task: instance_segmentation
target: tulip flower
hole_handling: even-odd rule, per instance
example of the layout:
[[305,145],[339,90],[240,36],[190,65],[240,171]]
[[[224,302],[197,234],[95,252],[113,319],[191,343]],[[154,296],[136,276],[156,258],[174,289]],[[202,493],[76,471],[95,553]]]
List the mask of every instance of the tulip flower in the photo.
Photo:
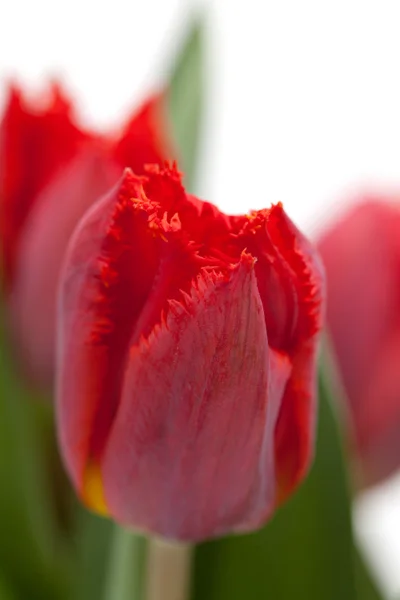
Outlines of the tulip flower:
[[126,169],[121,181],[86,213],[71,238],[60,282],[58,322],[57,395],[57,420],[61,448],[68,472],[80,497],[91,509],[110,516],[122,524],[178,540],[196,541],[234,531],[248,531],[262,525],[305,476],[312,456],[316,410],[315,391],[316,353],[322,318],[323,275],[317,253],[286,216],[281,205],[242,216],[226,216],[213,205],[186,194],[175,167],[152,167],[141,177]]
[[171,145],[168,140],[166,120],[163,121],[163,96],[150,97],[129,120],[117,136],[102,136],[81,129],[75,122],[72,104],[56,85],[47,99],[29,102],[18,88],[12,89],[0,128],[0,235],[4,285],[10,310],[11,332],[20,358],[32,380],[43,385],[51,383],[54,369],[55,303],[57,283],[64,252],[73,229],[88,207],[119,179],[123,167],[130,166],[140,174],[147,162],[157,162],[172,155]]
[[400,344],[400,290],[399,285],[400,263],[400,206],[380,198],[370,197],[365,199],[349,211],[323,234],[318,245],[326,268],[328,293],[327,318],[334,350],[347,397],[355,445],[355,451],[360,460],[362,484],[367,485],[378,482],[393,472],[400,464],[400,372],[399,368]]

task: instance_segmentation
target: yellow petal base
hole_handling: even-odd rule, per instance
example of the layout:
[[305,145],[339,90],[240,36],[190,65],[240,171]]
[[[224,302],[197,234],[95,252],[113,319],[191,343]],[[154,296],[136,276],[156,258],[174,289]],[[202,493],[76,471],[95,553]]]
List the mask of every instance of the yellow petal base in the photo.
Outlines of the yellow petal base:
[[91,462],[86,467],[83,479],[83,490],[82,494],[84,503],[93,511],[103,516],[108,516],[109,513],[105,498],[101,472],[99,465],[95,463]]

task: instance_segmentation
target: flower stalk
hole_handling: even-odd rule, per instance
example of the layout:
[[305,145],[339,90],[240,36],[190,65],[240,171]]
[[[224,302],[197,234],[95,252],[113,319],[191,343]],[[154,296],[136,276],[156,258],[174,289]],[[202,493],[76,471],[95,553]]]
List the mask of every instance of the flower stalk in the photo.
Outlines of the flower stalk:
[[116,524],[115,527],[113,541],[110,551],[110,556],[106,583],[105,587],[104,600],[141,600],[142,582],[141,576],[143,563],[144,549],[144,541],[142,537]]
[[167,542],[163,539],[155,537],[150,537],[148,544],[145,600],[188,600],[190,589],[190,579],[192,548],[191,544]]

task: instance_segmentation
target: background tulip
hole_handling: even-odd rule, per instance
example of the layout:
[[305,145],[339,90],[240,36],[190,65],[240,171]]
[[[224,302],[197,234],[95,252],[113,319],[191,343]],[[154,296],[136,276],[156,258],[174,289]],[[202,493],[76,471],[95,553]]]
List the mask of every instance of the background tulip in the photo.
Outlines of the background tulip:
[[259,527],[271,514],[277,503],[290,494],[307,470],[313,448],[315,412],[315,364],[318,334],[322,318],[323,277],[316,253],[288,219],[280,205],[245,216],[229,217],[210,204],[186,195],[176,169],[152,167],[144,179],[127,170],[118,186],[89,210],[71,239],[62,278],[58,319],[58,424],[63,456],[74,484],[84,501],[94,509],[113,516],[118,522],[175,539],[195,540]]
[[318,246],[326,267],[328,291],[327,318],[333,345],[347,395],[355,437],[356,450],[362,462],[362,477],[365,484],[375,483],[391,474],[400,464],[400,373],[399,369],[400,341],[400,235],[400,208],[381,198],[370,197],[348,212],[321,237]]
[[14,272],[18,244],[23,226],[36,200],[38,193],[45,188],[56,171],[74,157],[83,141],[89,139],[89,134],[81,130],[74,122],[71,104],[58,86],[53,86],[49,97],[30,102],[19,88],[15,86],[9,90],[9,96],[0,127],[0,230],[2,266],[2,278],[5,285],[9,288]]
[[0,234],[4,284],[7,291],[12,333],[18,353],[27,372],[33,380],[47,386],[52,380],[54,364],[55,295],[60,267],[69,236],[86,209],[117,181],[123,168],[130,165],[140,174],[146,162],[157,162],[172,154],[172,147],[168,140],[167,121],[163,114],[163,96],[155,96],[144,103],[116,136],[102,136],[83,130],[76,124],[72,105],[59,87],[55,86],[46,100],[28,101],[18,88],[12,89],[0,129]]

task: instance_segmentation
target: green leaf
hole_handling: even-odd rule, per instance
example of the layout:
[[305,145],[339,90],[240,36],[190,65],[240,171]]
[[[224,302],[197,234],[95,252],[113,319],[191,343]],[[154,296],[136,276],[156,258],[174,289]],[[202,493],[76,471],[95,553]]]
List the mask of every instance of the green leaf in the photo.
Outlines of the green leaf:
[[296,598],[311,600],[378,600],[379,596],[354,550],[350,506],[350,497],[342,448],[336,417],[332,410],[330,394],[331,387],[326,374],[321,375],[319,385],[320,404],[317,447],[315,460],[308,478],[291,500],[279,510],[271,522],[254,534],[230,537],[200,545],[196,553],[192,599],[197,600],[253,600],[267,599],[292,600]]
[[193,191],[201,122],[203,103],[204,75],[204,39],[203,23],[198,19],[193,25],[171,73],[167,99],[168,113],[171,121],[173,138],[177,147],[180,159],[179,163],[185,175],[185,183],[189,191]]
[[93,514],[77,503],[76,505],[75,562],[74,578],[70,600],[98,600],[115,598],[115,600],[128,596],[132,600],[140,597],[143,579],[146,545],[146,540],[142,535],[123,530],[110,519]]
[[357,600],[382,600],[383,597],[376,582],[374,580],[371,573],[368,569],[361,552],[356,546],[354,550],[355,567],[357,590]]
[[5,575],[24,598],[45,600],[62,597],[65,583],[57,562],[59,547],[56,543],[56,535],[53,526],[54,511],[49,501],[49,493],[40,448],[40,431],[47,411],[30,397],[29,391],[25,389],[15,371],[9,352],[2,319],[0,314],[0,479],[1,483],[0,506],[0,564]]
[[5,578],[4,578],[2,573],[0,571],[0,600],[16,600],[16,597],[12,591],[12,590]]
[[102,598],[104,587],[106,583],[106,576],[112,540],[113,524],[109,519],[100,517],[90,512],[80,505],[77,499],[76,504],[76,532],[74,541],[76,548],[75,558],[76,560],[76,567],[71,597],[71,600],[98,600]]

